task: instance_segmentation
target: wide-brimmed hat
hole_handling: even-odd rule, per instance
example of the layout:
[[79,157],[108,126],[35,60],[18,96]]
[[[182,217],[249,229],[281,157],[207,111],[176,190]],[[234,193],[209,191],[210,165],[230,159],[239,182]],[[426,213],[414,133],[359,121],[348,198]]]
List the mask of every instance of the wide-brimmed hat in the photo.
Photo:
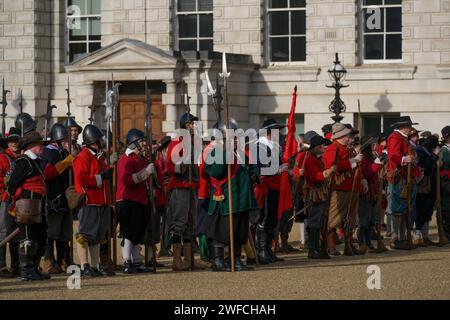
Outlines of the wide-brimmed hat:
[[441,132],[443,139],[446,139],[450,137],[450,126],[445,126],[441,131]]
[[332,127],[332,134],[331,139],[333,140],[341,138],[351,134],[352,133],[352,129],[348,128],[345,124],[339,123],[335,123]]
[[320,135],[317,132],[313,131],[309,131],[305,133],[303,139],[304,144],[311,145],[312,139],[313,137],[318,136]]
[[2,143],[6,143],[12,141],[12,140],[16,140],[18,141],[21,137],[21,130],[18,129],[14,127],[10,127],[9,131],[5,136],[0,139]]
[[43,138],[39,133],[35,131],[33,131],[26,133],[19,141],[19,143],[20,149],[24,150],[25,149],[29,146],[35,144],[44,144],[43,139]]
[[419,136],[419,134],[421,131],[414,128],[413,127],[408,136],[411,137],[416,135]]
[[281,129],[286,127],[286,125],[280,125],[275,119],[271,118],[266,120],[265,120],[263,124],[262,129],[270,130],[273,129]]
[[172,140],[170,136],[166,136],[157,142],[158,148],[157,146],[157,151],[161,151],[165,149],[170,143]]
[[410,117],[411,116],[402,116],[395,120],[397,121],[390,126],[393,128],[397,128],[403,126],[409,126],[418,125],[418,123],[413,123]]
[[361,140],[361,146],[360,150],[362,151],[373,144],[378,142],[378,137],[372,136],[364,136]]
[[322,145],[330,145],[331,143],[331,141],[319,135],[315,135],[317,136],[313,136],[311,140],[310,147],[309,149],[311,150],[317,146]]

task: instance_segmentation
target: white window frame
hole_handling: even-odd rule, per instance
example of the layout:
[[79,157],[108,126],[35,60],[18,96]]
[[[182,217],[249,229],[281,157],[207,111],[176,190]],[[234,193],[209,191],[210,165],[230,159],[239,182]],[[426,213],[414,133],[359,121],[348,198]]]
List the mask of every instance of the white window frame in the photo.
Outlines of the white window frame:
[[[286,8],[269,8],[269,1],[266,1],[265,10],[266,24],[265,22],[267,32],[266,33],[266,48],[267,56],[265,60],[267,65],[277,66],[290,65],[307,65],[307,55],[306,46],[307,46],[306,39],[306,25],[305,28],[305,34],[300,34],[292,35],[291,32],[292,32],[291,27],[292,27],[291,20],[291,12],[296,11],[305,11],[305,21],[306,19],[306,7],[298,7],[290,8],[290,1],[288,0]],[[269,16],[271,12],[283,12],[285,11],[289,12],[289,34],[285,35],[270,35],[270,20]],[[285,38],[288,37],[289,57],[289,61],[272,61],[271,58],[272,54],[271,41],[272,38]],[[291,58],[292,54],[291,43],[291,38],[299,38],[304,36],[306,45],[305,45],[305,61],[292,61]]]
[[[214,23],[214,14],[213,10],[209,11],[199,11],[199,0],[196,0],[196,11],[184,11],[178,12],[178,2],[181,0],[175,0],[175,17],[176,15],[175,24],[175,45],[176,51],[180,51],[179,46],[179,40],[196,40],[196,50],[200,52],[200,40],[211,40],[214,46],[214,37],[200,37],[200,15],[211,15],[213,19],[213,25]],[[179,24],[178,17],[182,15],[196,15],[197,17],[196,22],[197,20],[197,37],[181,38],[179,34]],[[213,31],[214,34],[214,28]]]
[[[69,64],[74,61],[70,61],[70,44],[80,43],[82,44],[86,44],[86,55],[90,53],[89,45],[92,43],[100,43],[101,47],[101,33],[100,36],[100,40],[90,40],[89,35],[90,19],[99,19],[101,24],[101,7],[100,8],[100,13],[95,15],[91,14],[70,15],[70,16],[67,15],[67,11],[69,0],[65,0],[65,19],[64,23],[65,29],[65,64]],[[86,40],[70,40],[70,31],[67,27],[67,23],[69,19],[73,19],[75,18],[82,19],[86,18]],[[88,6],[88,0],[84,0],[86,9]],[[99,1],[101,6],[101,0],[97,0]]]
[[[403,62],[403,58],[400,59],[386,59],[386,35],[393,34],[399,34],[402,36],[402,30],[394,32],[387,32],[386,25],[387,21],[386,16],[386,8],[398,8],[402,9],[403,3],[392,5],[385,5],[383,0],[383,4],[378,6],[382,10],[384,11],[384,31],[380,32],[375,32],[365,33],[365,19],[364,10],[368,8],[373,7],[373,5],[364,6],[364,0],[360,0],[359,3],[359,23],[360,45],[360,60],[364,64],[397,64]],[[383,55],[383,59],[365,59],[365,35],[383,35],[383,48],[384,50]],[[402,58],[403,56],[403,49],[401,52]],[[403,24],[402,27],[403,30]]]

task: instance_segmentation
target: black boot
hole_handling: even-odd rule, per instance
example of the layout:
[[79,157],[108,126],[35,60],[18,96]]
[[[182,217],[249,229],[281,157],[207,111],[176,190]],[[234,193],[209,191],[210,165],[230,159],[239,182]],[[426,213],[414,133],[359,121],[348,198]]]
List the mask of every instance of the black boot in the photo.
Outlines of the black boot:
[[276,255],[276,251],[273,250],[272,243],[276,240],[275,230],[271,230],[267,232],[266,233],[266,249],[271,259],[271,262],[275,262],[284,261],[284,259],[280,258]]
[[253,269],[249,267],[242,262],[241,257],[241,252],[242,248],[240,244],[235,244],[234,249],[234,257],[235,271],[248,271]]
[[29,240],[24,240],[20,242],[19,251],[19,256],[21,271],[20,277],[22,281],[44,280],[43,275],[38,272],[35,263],[38,249],[37,243],[33,241]]
[[14,276],[8,269],[6,263],[6,245],[2,247],[0,247],[0,278],[13,278]]
[[320,229],[315,228],[311,228],[309,229],[308,238],[308,258],[313,259],[319,259],[321,258],[320,253]]
[[131,274],[136,273],[136,271],[133,264],[131,260],[128,260],[124,261],[123,269],[123,273],[127,274]]
[[213,271],[218,272],[230,271],[230,268],[226,265],[224,257],[224,245],[221,243],[216,242],[212,245],[213,261],[212,267]]
[[15,275],[16,276],[20,276],[20,271],[19,252],[19,243],[17,242],[13,242],[9,244],[11,260],[11,273]]
[[270,263],[271,261],[271,257],[267,251],[266,240],[266,234],[263,227],[258,225],[256,228],[256,237],[255,235],[257,253],[260,265],[265,265]]

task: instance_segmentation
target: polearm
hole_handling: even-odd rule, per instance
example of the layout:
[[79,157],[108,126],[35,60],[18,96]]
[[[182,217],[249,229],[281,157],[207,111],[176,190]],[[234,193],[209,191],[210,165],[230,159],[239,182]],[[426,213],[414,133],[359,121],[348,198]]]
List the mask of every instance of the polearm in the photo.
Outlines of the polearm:
[[[230,142],[229,131],[228,133],[229,121],[230,116],[229,113],[228,88],[227,84],[227,80],[230,76],[231,72],[230,74],[227,69],[226,53],[223,51],[222,72],[219,76],[223,79],[224,95],[225,124],[226,132],[226,139],[227,143],[230,143],[230,153],[232,156],[231,160],[234,164],[234,150],[233,146],[234,140]],[[235,272],[234,259],[235,261],[234,252],[234,236],[233,213],[232,186],[232,176],[231,172],[232,168],[230,163],[228,163],[227,168],[228,192],[229,214],[229,226],[230,246],[231,272]]]
[[2,103],[1,101],[2,107],[2,115],[1,113],[2,119],[2,138],[4,138],[6,133],[6,120],[5,120],[7,115],[6,112],[6,108],[8,104],[7,101],[7,95],[10,91],[9,90],[5,90],[4,78],[3,77],[2,86]]
[[19,89],[19,106],[20,114],[24,113],[23,112],[23,94],[22,89]]
[[439,239],[438,246],[443,246],[449,243],[449,241],[445,233],[445,231],[443,227],[442,215],[441,204],[441,187],[440,172],[440,168],[439,163],[436,163],[436,217],[438,229],[438,233]]
[[[188,180],[189,188],[188,211],[188,217],[189,223],[191,230],[192,238],[190,242],[191,250],[190,249],[191,258],[191,263],[189,267],[190,271],[194,270],[194,250],[195,230],[193,214],[191,207],[193,202],[192,199],[193,192],[192,179],[192,166],[191,161],[195,158],[191,156],[191,153],[189,153],[190,158],[188,160]],[[188,116],[191,112],[190,103],[190,97],[188,93],[188,88],[187,84],[183,80],[183,102],[185,106],[185,111]],[[191,147],[190,152],[194,152]]]
[[[414,248],[412,240],[411,229],[411,195],[412,181],[411,177],[412,169],[412,165],[410,161],[407,165],[407,180],[406,193],[407,191],[406,198],[406,211],[404,217],[406,225],[407,233],[408,249],[410,250]],[[412,153],[411,146],[410,149],[409,154],[411,154]]]
[[375,250],[376,253],[382,253],[388,251],[388,250],[385,246],[381,236],[381,225],[383,221],[384,217],[384,209],[382,208],[383,190],[383,186],[384,178],[386,170],[386,166],[384,165],[383,164],[383,168],[380,170],[378,179],[379,187],[378,192],[379,192],[377,200],[376,209],[377,211],[378,209],[378,219],[379,219],[378,223],[376,227],[377,239],[377,247]]
[[[67,88],[65,89],[67,96],[66,102],[67,108],[67,114],[66,112],[68,124],[70,123],[71,115],[71,107],[70,86],[70,79],[68,76],[67,83]],[[72,139],[70,127],[66,129],[68,129],[68,141],[69,155],[73,154],[72,153]],[[73,236],[70,242],[70,251],[71,259],[72,263],[74,261],[73,242]],[[72,186],[73,182],[72,179],[72,167],[70,167],[69,170],[69,186]],[[69,208],[70,217],[72,217],[72,210]]]
[[[147,141],[147,145],[149,152],[149,162],[152,163],[153,162],[152,135],[152,117],[151,110],[152,104],[151,91],[148,87],[147,78],[145,78],[145,132]],[[153,179],[153,175],[150,177],[148,189],[149,195],[150,213],[150,217],[147,228],[150,228],[151,232],[150,244],[152,249],[152,258],[153,272],[156,273],[156,245],[154,239],[155,235],[153,232],[153,228],[154,224],[153,218],[156,212],[154,197]],[[147,265],[148,259],[148,241],[146,241],[145,246],[145,262]],[[158,223],[160,221],[155,221]]]
[[93,104],[88,107],[90,110],[90,117],[88,119],[90,124],[93,125],[95,121],[94,118],[95,113],[97,109],[97,108],[98,107]]
[[44,119],[45,120],[44,125],[44,141],[47,141],[48,135],[48,124],[52,117],[52,111],[57,108],[56,106],[51,104],[51,97],[50,92],[48,93],[47,108],[46,113],[43,115],[42,116]]

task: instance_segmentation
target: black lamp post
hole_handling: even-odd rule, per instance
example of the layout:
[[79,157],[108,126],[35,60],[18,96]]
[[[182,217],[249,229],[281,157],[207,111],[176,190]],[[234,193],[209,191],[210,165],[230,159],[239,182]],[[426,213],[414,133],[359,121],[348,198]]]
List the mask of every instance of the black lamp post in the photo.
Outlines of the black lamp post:
[[336,53],[336,59],[333,64],[328,71],[328,72],[333,83],[332,85],[327,85],[328,88],[335,88],[335,96],[334,100],[330,103],[329,107],[329,111],[335,114],[332,118],[335,123],[339,123],[343,118],[340,114],[346,111],[346,107],[345,103],[341,100],[340,95],[340,89],[348,87],[348,85],[343,85],[342,82],[345,78],[347,71],[344,66],[340,62],[338,57],[338,53]]

